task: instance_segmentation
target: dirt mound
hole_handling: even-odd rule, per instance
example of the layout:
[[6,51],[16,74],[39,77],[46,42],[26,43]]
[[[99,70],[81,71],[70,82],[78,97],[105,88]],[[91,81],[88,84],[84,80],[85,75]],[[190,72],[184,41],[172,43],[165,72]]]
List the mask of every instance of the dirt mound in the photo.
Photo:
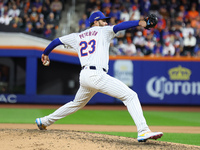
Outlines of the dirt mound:
[[162,149],[169,150],[173,149],[174,150],[178,149],[185,150],[200,150],[200,146],[194,146],[164,142],[152,140],[149,140],[145,143],[139,143],[136,139],[124,137],[107,135],[98,134],[79,131],[67,130],[59,130],[53,129],[44,131],[40,131],[36,129],[0,129],[0,140],[1,150],[19,149],[22,150],[128,150],[132,149],[153,150],[157,150]]

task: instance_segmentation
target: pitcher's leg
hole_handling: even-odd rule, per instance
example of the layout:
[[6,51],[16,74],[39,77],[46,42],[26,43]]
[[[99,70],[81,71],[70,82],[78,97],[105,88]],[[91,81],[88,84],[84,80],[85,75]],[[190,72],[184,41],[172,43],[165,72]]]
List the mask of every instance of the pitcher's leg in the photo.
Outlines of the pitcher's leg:
[[74,100],[70,102],[67,103],[56,110],[56,111],[49,115],[45,117],[44,118],[44,123],[42,123],[46,126],[48,126],[52,124],[56,121],[69,115],[77,111],[86,105],[91,98],[96,94],[96,91],[80,86],[79,90],[77,92]]
[[119,99],[123,101],[123,102],[127,108],[137,127],[138,133],[140,133],[144,131],[150,131],[145,119],[143,115],[143,111],[142,110],[141,105],[138,98],[137,93],[132,90],[122,82],[119,80],[108,75],[107,75],[102,78],[101,83],[99,83],[100,88],[100,92]]
[[128,100],[123,101],[123,102],[127,108],[137,127],[138,134],[139,134],[145,131],[150,131],[150,130],[143,115],[143,113],[141,105],[138,98],[137,93],[134,97]]

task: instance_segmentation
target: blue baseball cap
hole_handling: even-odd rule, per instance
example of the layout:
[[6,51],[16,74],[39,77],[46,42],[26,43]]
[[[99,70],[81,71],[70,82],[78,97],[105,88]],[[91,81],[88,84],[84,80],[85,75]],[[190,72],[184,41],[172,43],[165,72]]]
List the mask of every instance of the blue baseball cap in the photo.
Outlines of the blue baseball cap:
[[95,21],[106,19],[106,20],[111,18],[107,17],[105,17],[105,15],[100,11],[98,11],[93,13],[92,13],[89,18],[89,21],[90,25]]

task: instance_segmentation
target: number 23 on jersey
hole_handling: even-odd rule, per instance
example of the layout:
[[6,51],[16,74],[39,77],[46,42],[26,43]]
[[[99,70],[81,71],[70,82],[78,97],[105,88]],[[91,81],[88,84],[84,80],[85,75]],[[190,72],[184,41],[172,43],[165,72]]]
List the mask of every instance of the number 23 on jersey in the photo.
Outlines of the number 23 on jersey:
[[96,47],[96,41],[93,39],[91,40],[87,43],[86,41],[81,41],[79,45],[81,46],[80,51],[81,57],[88,56],[88,54],[90,54],[94,53],[94,52],[96,48],[95,45]]

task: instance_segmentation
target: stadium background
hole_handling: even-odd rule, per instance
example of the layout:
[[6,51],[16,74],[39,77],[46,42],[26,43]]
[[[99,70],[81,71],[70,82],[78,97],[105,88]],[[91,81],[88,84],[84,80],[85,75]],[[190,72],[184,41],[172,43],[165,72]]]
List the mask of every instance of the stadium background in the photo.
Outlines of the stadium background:
[[[78,80],[78,74],[80,71],[80,64],[76,54],[73,50],[62,46],[57,47],[50,56],[51,61],[51,67],[44,67],[40,62],[40,57],[42,52],[49,43],[51,39],[67,34],[80,31],[81,25],[85,23],[87,29],[87,18],[83,19],[82,16],[89,16],[89,12],[95,11],[97,6],[108,16],[115,20],[116,24],[122,21],[120,17],[124,10],[128,10],[130,16],[129,20],[134,20],[136,16],[142,18],[149,13],[154,13],[158,15],[159,19],[159,23],[155,29],[147,30],[136,28],[126,31],[123,38],[120,35],[114,39],[112,44],[116,47],[119,45],[119,41],[123,40],[124,44],[127,44],[129,40],[133,41],[138,32],[141,31],[146,40],[152,35],[152,41],[164,44],[169,41],[174,45],[177,40],[175,37],[179,32],[179,42],[185,39],[184,34],[192,32],[196,39],[196,46],[193,48],[193,52],[187,49],[183,43],[182,50],[177,56],[178,49],[174,55],[158,55],[153,49],[150,54],[144,53],[144,55],[134,55],[114,53],[110,53],[109,74],[121,80],[131,88],[137,92],[142,104],[149,105],[200,105],[199,97],[200,93],[200,85],[199,78],[200,72],[198,68],[200,60],[198,57],[198,28],[198,19],[196,18],[196,25],[192,29],[186,25],[191,24],[194,19],[191,15],[194,7],[195,9],[195,14],[199,14],[199,3],[195,1],[166,2],[154,0],[150,1],[125,1],[121,7],[122,1],[117,0],[115,1],[102,1],[99,7],[99,0],[83,1],[50,1],[48,5],[46,1],[37,1],[30,1],[28,6],[28,2],[20,1],[6,1],[1,6],[4,10],[3,14],[12,17],[12,11],[15,4],[20,11],[18,16],[18,20],[23,19],[26,15],[25,26],[32,24],[33,28],[28,33],[26,28],[13,26],[13,19],[17,20],[15,15],[9,24],[1,23],[0,52],[0,68],[1,74],[0,83],[0,89],[1,93],[0,98],[0,103],[24,103],[63,104],[72,100],[79,86]],[[120,100],[101,94],[96,94],[88,104],[121,104]],[[51,29],[52,36],[45,36],[45,31],[40,34],[35,32],[34,24],[42,23],[36,19],[44,17],[44,31],[50,23],[55,25]],[[62,6],[59,11],[54,10],[53,7],[56,2]],[[163,14],[163,9],[171,8],[169,14]],[[173,17],[172,12],[175,7],[178,14]],[[183,5],[185,8],[185,14],[180,13]],[[49,7],[48,12],[43,11],[43,7]],[[53,22],[50,18],[52,12],[54,16]],[[148,10],[142,7],[143,4],[148,6]],[[156,10],[159,3],[162,7]],[[6,14],[6,7],[8,7],[8,14]],[[111,20],[108,24],[114,24]],[[148,52],[148,46],[144,47]],[[175,28],[178,23],[180,27]],[[163,8],[165,3],[167,8]],[[132,36],[128,37],[131,32]],[[168,28],[168,32],[164,31]],[[158,45],[154,44],[154,48]],[[141,51],[137,48],[137,52]],[[186,54],[181,52],[188,52]]]
[[[78,81],[78,75],[81,69],[76,53],[71,49],[60,46],[50,54],[51,66],[47,67],[42,66],[40,59],[42,52],[52,39],[72,32],[77,32],[80,30],[79,21],[85,11],[85,7],[88,1],[84,0],[78,0],[66,1],[62,1],[63,6],[60,18],[56,25],[51,32],[43,32],[46,33],[55,33],[51,35],[45,34],[39,34],[32,30],[26,30],[27,28],[20,28],[13,26],[12,22],[8,25],[0,24],[0,94],[1,116],[1,123],[16,123],[20,125],[19,123],[26,123],[30,124],[32,118],[41,116],[47,114],[46,110],[34,110],[34,113],[26,109],[22,109],[23,105],[19,104],[28,104],[26,108],[37,108],[37,104],[49,104],[45,107],[51,109],[52,104],[58,104],[54,108],[67,102],[72,100],[79,86]],[[194,114],[188,112],[188,105],[196,112],[199,112],[200,100],[199,102],[200,88],[199,74],[200,76],[199,66],[200,60],[198,54],[198,27],[193,27],[195,37],[197,41],[196,45],[193,49],[195,53],[177,53],[172,56],[158,54],[153,49],[151,54],[142,56],[137,54],[129,56],[121,53],[117,53],[111,49],[109,74],[121,80],[138,93],[142,106],[152,106],[156,105],[165,111],[162,106],[166,106],[174,111],[178,109],[176,106],[181,107],[184,113],[175,119],[168,118],[169,124],[164,123],[159,125],[177,125],[194,126],[199,127],[198,117],[198,113]],[[120,101],[114,98],[101,94],[96,94],[87,105],[100,106],[106,108],[106,105],[111,105],[115,108],[122,105]],[[164,47],[166,37],[173,37],[173,31],[165,32],[166,28],[161,29],[163,36],[158,36],[157,28],[149,33],[149,31],[142,30],[143,35],[149,35],[153,37],[154,42],[161,43]],[[188,7],[187,12],[191,7],[193,2],[196,2],[196,7],[199,13],[199,1],[176,1]],[[123,36],[128,35],[123,40],[126,45],[128,43],[130,32],[133,34],[131,41],[139,29],[134,29]],[[156,123],[151,125],[158,125],[156,122],[157,118],[161,119],[158,114],[153,114],[154,118],[148,117],[149,112],[145,111],[145,118],[147,115],[148,121],[154,120]],[[14,106],[19,107],[23,114],[17,114],[19,109],[10,110]],[[69,118],[60,123],[72,124]],[[147,4],[153,4],[153,1],[144,0],[139,2],[150,2]],[[131,8],[134,9],[137,7],[132,7],[136,1],[131,1]],[[184,118],[189,119],[185,125],[183,122]],[[24,117],[21,115],[26,113],[31,115]],[[155,111],[155,107],[151,107],[151,111]],[[115,39],[113,43],[122,39]],[[198,138],[198,133],[193,136]],[[37,1],[30,1],[31,4]],[[199,21],[197,16],[197,22],[197,26]],[[165,21],[170,21],[166,17]],[[30,27],[30,22],[26,24]],[[181,27],[185,29],[186,25]],[[114,123],[118,124],[114,119]],[[175,43],[175,40],[170,41]],[[110,1],[114,4],[114,1]],[[144,13],[144,16],[148,14]],[[103,118],[106,116],[100,116]],[[90,119],[86,123],[90,122]],[[199,145],[198,143],[193,145]]]

